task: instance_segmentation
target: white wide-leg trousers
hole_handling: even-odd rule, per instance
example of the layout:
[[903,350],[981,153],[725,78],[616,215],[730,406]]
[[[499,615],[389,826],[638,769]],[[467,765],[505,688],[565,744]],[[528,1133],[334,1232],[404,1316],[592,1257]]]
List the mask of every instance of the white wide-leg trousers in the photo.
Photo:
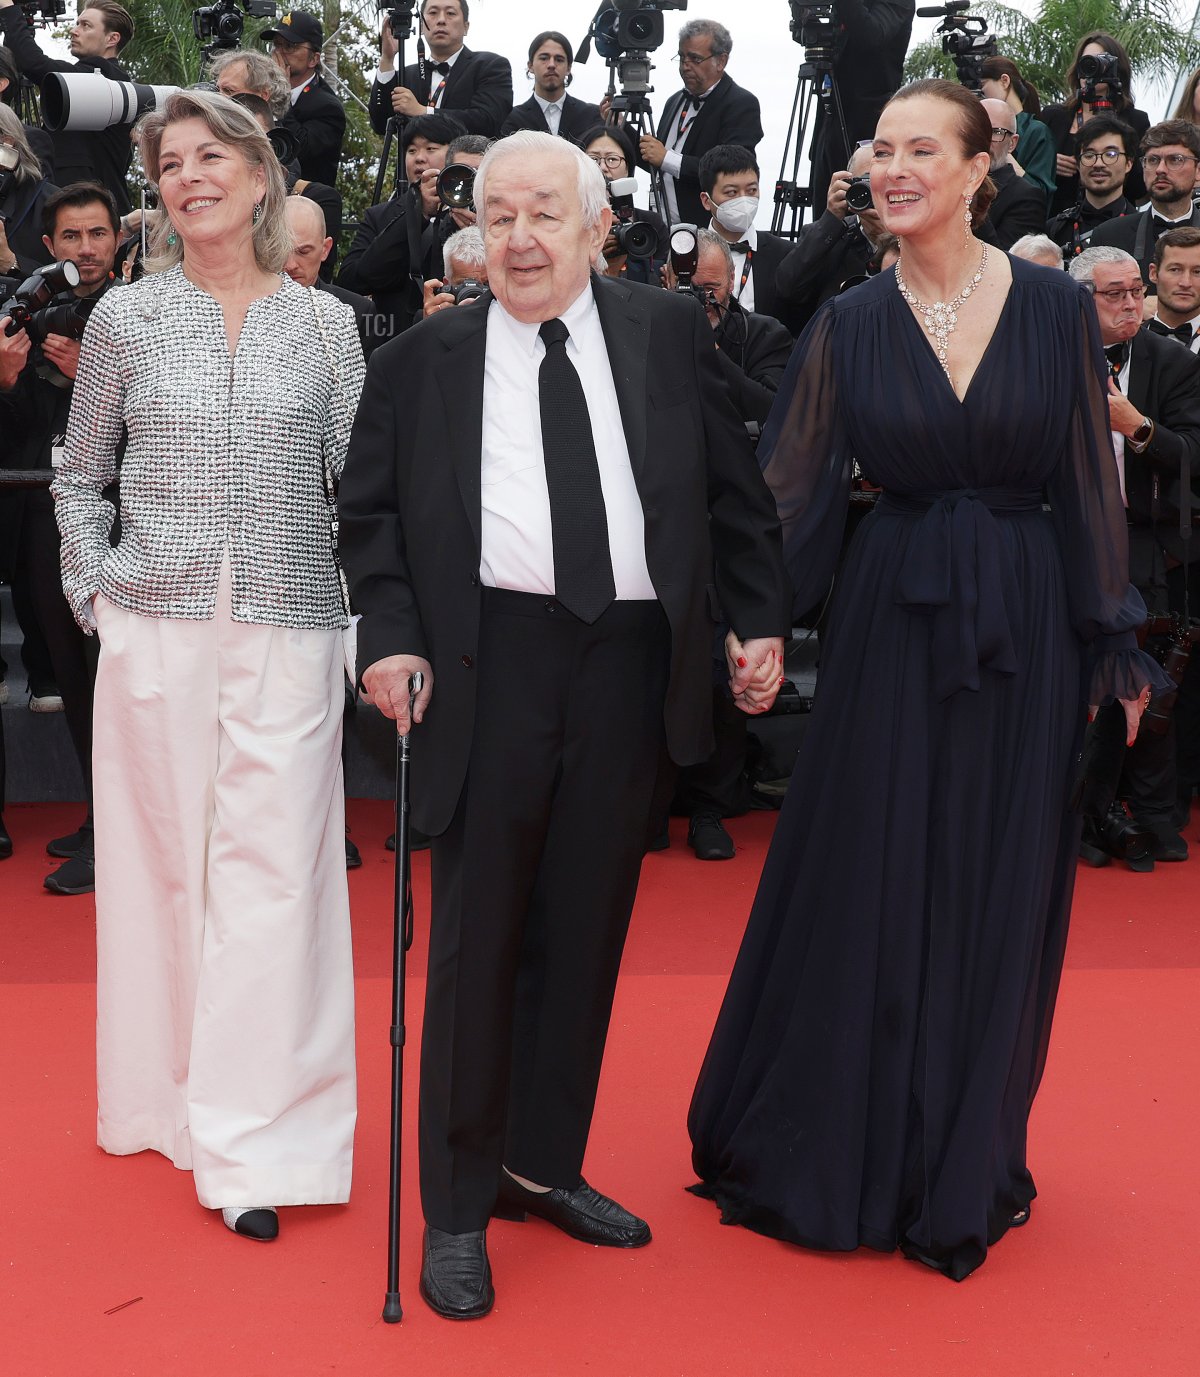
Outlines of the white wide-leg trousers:
[[344,845],[344,797],[340,751],[344,694],[340,632],[237,624],[230,617],[230,575],[225,562],[213,621],[145,618],[98,597],[97,621],[101,643],[94,712],[96,846],[98,1142],[107,1152],[125,1154],[153,1149],[193,1172],[200,1204],[209,1207],[338,1203],[349,1199],[356,1106],[352,961]]

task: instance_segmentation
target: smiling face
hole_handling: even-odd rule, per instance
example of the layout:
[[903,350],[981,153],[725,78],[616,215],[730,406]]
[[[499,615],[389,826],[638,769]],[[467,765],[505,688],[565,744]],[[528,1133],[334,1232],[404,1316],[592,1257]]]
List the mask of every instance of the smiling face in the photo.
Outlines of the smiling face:
[[164,129],[159,152],[158,181],[161,203],[186,248],[224,244],[231,247],[251,236],[253,207],[265,195],[266,181],[262,168],[252,168],[238,150],[217,140],[203,119],[189,118],[169,125]]
[[1123,142],[1116,134],[1103,134],[1097,136],[1079,149],[1079,176],[1084,188],[1098,196],[1105,196],[1122,187],[1133,166],[1132,161],[1126,153]]
[[973,195],[988,171],[990,160],[988,152],[967,156],[960,136],[960,111],[951,102],[930,96],[916,96],[888,104],[880,117],[872,147],[873,155],[870,175],[873,201],[887,230],[897,236],[913,238],[945,233],[952,224],[962,225],[965,197]]
[[600,252],[612,220],[612,211],[605,206],[595,227],[585,226],[577,188],[577,170],[574,158],[566,148],[562,155],[547,153],[534,160],[510,156],[500,158],[488,169],[481,212],[490,287],[498,300],[514,318],[530,324],[562,316],[587,285],[593,261]]

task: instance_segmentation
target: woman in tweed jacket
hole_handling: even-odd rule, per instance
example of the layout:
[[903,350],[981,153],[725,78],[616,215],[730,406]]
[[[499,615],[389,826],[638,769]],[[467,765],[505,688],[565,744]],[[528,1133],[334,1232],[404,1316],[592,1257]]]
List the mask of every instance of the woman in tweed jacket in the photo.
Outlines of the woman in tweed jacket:
[[[340,756],[346,599],[333,545],[332,496],[362,384],[363,362],[352,311],[332,297],[300,287],[280,272],[289,250],[282,173],[253,118],[224,96],[186,90],[141,124],[142,157],[163,204],[145,279],[102,300],[86,329],[62,465],[54,482],[65,593],[84,629],[98,631],[102,643],[95,702],[98,977],[98,1134],[101,1147],[120,1155],[154,1149],[193,1174],[199,1201],[245,1237],[275,1238],[278,1206],[347,1201],[356,1110],[352,978]],[[119,544],[109,543],[115,510],[103,497],[123,430]]]

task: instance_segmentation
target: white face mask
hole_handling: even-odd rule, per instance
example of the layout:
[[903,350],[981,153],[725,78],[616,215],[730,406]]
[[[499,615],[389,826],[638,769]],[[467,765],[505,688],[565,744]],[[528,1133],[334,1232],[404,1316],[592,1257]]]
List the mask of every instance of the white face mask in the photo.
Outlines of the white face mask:
[[713,218],[724,228],[733,233],[742,234],[752,226],[756,217],[759,205],[759,198],[745,196],[732,198],[716,206]]

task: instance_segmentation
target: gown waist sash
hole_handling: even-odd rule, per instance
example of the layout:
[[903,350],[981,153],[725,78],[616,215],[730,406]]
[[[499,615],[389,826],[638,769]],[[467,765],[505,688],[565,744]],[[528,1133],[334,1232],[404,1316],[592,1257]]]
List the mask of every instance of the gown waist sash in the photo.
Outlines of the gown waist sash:
[[985,488],[929,492],[882,492],[875,506],[876,515],[910,517],[921,522],[909,541],[896,583],[895,602],[913,613],[928,615],[931,622],[931,683],[938,702],[963,689],[980,690],[980,667],[1011,676],[1018,667],[1008,609],[1020,605],[1015,578],[996,517],[1041,512],[1044,499],[1041,491]]

